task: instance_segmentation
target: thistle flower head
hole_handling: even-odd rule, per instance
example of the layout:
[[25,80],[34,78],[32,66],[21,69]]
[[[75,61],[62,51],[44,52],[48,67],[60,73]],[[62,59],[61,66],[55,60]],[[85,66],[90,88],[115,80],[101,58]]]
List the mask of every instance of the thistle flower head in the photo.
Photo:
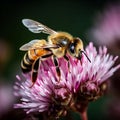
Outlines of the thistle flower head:
[[49,117],[50,116],[57,118],[61,116],[66,114],[69,109],[75,110],[80,112],[84,112],[86,108],[89,101],[95,100],[101,96],[106,88],[106,84],[104,84],[108,78],[112,76],[115,71],[120,67],[120,65],[113,67],[114,64],[117,58],[112,56],[107,53],[107,48],[105,47],[100,47],[98,51],[93,45],[93,43],[91,43],[86,47],[85,51],[87,55],[91,61],[91,63],[89,62],[87,58],[83,55],[82,60],[81,62],[75,58],[69,56],[70,67],[68,70],[68,64],[64,58],[62,58],[58,59],[61,73],[60,81],[58,83],[58,77],[56,73],[55,67],[53,63],[51,58],[48,59],[42,62],[39,69],[39,74],[37,80],[37,81],[33,87],[31,89],[30,87],[32,83],[29,75],[25,76],[26,81],[20,80],[19,76],[18,78],[20,81],[16,83],[14,87],[15,89],[15,93],[16,95],[21,97],[20,101],[22,102],[20,103],[15,105],[16,108],[21,108],[25,109],[27,113],[38,112],[42,113],[46,113]]
[[45,70],[43,74],[42,72],[42,77],[39,77],[36,83],[32,88],[30,87],[32,83],[31,84],[30,78],[23,82],[19,76],[17,76],[17,77],[19,81],[15,83],[15,84],[14,88],[16,92],[15,93],[16,96],[20,96],[22,98],[20,99],[21,103],[19,104],[17,104],[13,107],[18,108],[23,108],[26,112],[27,114],[36,112],[40,112],[41,113],[46,112],[48,116],[57,118],[58,117],[64,113],[65,109],[62,104],[63,103],[67,101],[67,100],[71,98],[71,96],[67,94],[66,93],[66,89],[61,87],[61,86],[58,87],[54,78],[51,72],[47,71],[45,73]]
[[88,54],[91,61],[91,63],[89,63],[83,56],[84,61],[82,65],[83,69],[82,73],[81,74],[81,78],[80,76],[81,80],[80,91],[83,97],[84,96],[89,97],[86,99],[92,100],[96,99],[102,95],[106,88],[105,82],[109,79],[108,78],[112,76],[115,71],[119,68],[119,66],[113,67],[112,67],[114,64],[117,58],[118,57],[113,57],[113,56],[108,54],[107,52],[107,48],[105,47],[99,47],[99,50],[98,50],[94,47],[92,43],[91,42],[87,48],[86,46],[86,53]]

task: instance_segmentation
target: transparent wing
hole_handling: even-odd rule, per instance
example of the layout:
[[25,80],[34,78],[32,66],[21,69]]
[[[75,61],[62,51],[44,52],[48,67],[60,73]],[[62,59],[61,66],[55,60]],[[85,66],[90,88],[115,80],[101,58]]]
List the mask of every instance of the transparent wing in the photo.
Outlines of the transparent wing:
[[27,51],[32,49],[36,49],[49,48],[58,48],[59,46],[53,44],[49,44],[44,40],[33,40],[29,42],[20,47],[20,50],[23,51]]
[[40,33],[40,32],[48,34],[50,34],[57,33],[55,31],[48,27],[36,21],[29,19],[23,19],[22,22],[24,26],[28,28],[31,32],[36,33]]

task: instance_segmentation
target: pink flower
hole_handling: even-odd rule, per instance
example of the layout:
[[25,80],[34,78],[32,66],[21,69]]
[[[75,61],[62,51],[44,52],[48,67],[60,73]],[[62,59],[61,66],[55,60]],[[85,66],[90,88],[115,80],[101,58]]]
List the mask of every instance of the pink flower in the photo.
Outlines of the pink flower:
[[0,86],[0,117],[4,114],[8,112],[11,108],[13,103],[14,103],[15,99],[15,98],[12,93],[13,91],[12,90],[12,86],[5,83],[1,83]]
[[97,18],[95,19],[95,23],[93,27],[90,32],[90,36],[92,36],[92,40],[93,38],[95,42],[99,45],[99,44],[103,45],[112,46],[117,42],[120,40],[120,3],[116,4],[112,4],[106,7],[102,13],[98,14]]
[[[92,28],[89,32],[90,32],[89,37],[94,40],[94,42],[98,45],[106,45],[108,49],[109,52],[115,55],[116,55],[120,56],[120,2],[116,2],[118,3],[112,3],[108,6],[105,6],[105,8],[101,14],[98,14],[96,19],[94,20],[94,24]],[[114,98],[118,99],[120,102],[119,92],[120,94],[120,79],[119,81],[120,75],[120,68],[118,71],[117,70],[112,78],[111,76],[111,86],[110,91],[112,91],[112,95],[114,95]],[[115,113],[117,112],[111,112],[110,111],[109,109],[110,115],[110,119],[112,115],[115,117]],[[120,64],[120,57],[119,57],[116,62],[116,64]],[[110,103],[108,107],[111,106],[113,107],[113,101],[112,101],[110,106]],[[119,115],[119,119],[120,117],[120,116],[118,113],[118,115],[116,114],[117,117]],[[119,107],[120,109],[120,105],[118,103],[119,106],[116,107]],[[116,102],[116,101],[114,102],[115,104]],[[116,105],[114,106],[115,108],[116,106]],[[113,118],[116,119],[118,118]],[[118,112],[119,113],[119,110]]]
[[[107,53],[107,48],[105,47],[99,47],[99,48],[98,52],[95,47],[94,48],[93,43],[90,43],[86,48],[85,50],[88,56],[91,61],[91,63],[87,60],[85,56],[83,56],[82,63],[82,67],[81,64],[76,59],[70,58],[71,64],[71,69],[70,67],[71,72],[69,74],[69,71],[65,77],[64,74],[64,73],[68,72],[64,70],[62,80],[70,90],[71,91],[74,93],[75,93],[81,88],[81,90],[83,86],[86,86],[87,93],[88,95],[88,91],[97,90],[96,88],[107,80],[108,80],[108,78],[112,76],[115,71],[120,67],[120,65],[113,67],[111,66],[113,66],[115,62],[118,57],[114,57],[111,55]],[[85,95],[85,92],[84,93]]]
[[[32,81],[31,83],[30,77],[29,75],[25,76],[27,80],[26,81],[22,81],[20,77],[18,75],[16,76],[19,81],[15,83],[14,90],[15,88],[15,96],[17,96],[21,97],[20,101],[23,102],[19,104],[15,104],[14,108],[23,108],[26,112],[27,114],[36,112],[44,113],[42,112],[47,112],[47,115],[51,117],[55,116],[54,117],[56,118],[63,114],[64,114],[65,110],[66,111],[64,106],[65,106],[70,103],[69,102],[71,98],[71,95],[69,94],[65,94],[67,93],[67,89],[63,87],[57,83],[59,81],[56,81],[57,77],[55,73],[51,59],[44,61],[42,65],[40,67],[39,75],[37,81],[33,87],[31,88]],[[66,102],[67,100],[67,104]],[[49,67],[50,66],[52,67]]]
[[59,59],[59,65],[61,73],[61,79],[58,83],[58,77],[55,70],[55,65],[54,67],[51,57],[47,60],[43,61],[40,67],[38,76],[37,81],[33,87],[31,89],[30,87],[32,83],[29,74],[25,76],[26,81],[22,81],[17,75],[19,82],[16,82],[15,87],[14,85],[15,91],[15,95],[19,96],[21,97],[20,101],[22,102],[20,103],[15,105],[15,108],[21,108],[26,109],[27,113],[38,112],[46,113],[46,115],[52,116],[56,118],[61,116],[62,115],[66,115],[67,111],[70,109],[80,112],[84,120],[88,120],[87,119],[85,112],[89,101],[95,100],[102,95],[106,89],[106,83],[103,87],[103,83],[105,83],[113,74],[120,66],[120,65],[113,67],[114,64],[117,58],[112,56],[107,53],[107,48],[105,47],[100,47],[98,51],[96,49],[93,45],[93,43],[91,43],[86,47],[85,51],[87,55],[91,61],[91,63],[89,62],[87,58],[83,55],[82,61],[82,65],[77,59],[70,56],[68,56],[70,61],[70,70],[68,70],[68,66],[66,61],[62,58]]

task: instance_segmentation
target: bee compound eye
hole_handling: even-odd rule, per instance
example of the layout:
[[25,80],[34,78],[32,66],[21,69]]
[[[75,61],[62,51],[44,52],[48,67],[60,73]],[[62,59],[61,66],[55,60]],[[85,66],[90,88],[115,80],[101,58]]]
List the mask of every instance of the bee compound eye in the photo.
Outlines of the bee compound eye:
[[71,43],[69,49],[72,54],[76,53],[75,52],[75,48],[74,43]]

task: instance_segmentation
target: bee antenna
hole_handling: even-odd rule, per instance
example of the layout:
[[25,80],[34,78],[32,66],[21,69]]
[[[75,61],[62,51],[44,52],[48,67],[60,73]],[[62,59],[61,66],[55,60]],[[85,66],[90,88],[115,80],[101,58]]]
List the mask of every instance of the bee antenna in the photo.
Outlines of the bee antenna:
[[81,51],[81,53],[85,53],[84,54],[90,63],[91,63],[91,61],[85,52],[86,51]]

